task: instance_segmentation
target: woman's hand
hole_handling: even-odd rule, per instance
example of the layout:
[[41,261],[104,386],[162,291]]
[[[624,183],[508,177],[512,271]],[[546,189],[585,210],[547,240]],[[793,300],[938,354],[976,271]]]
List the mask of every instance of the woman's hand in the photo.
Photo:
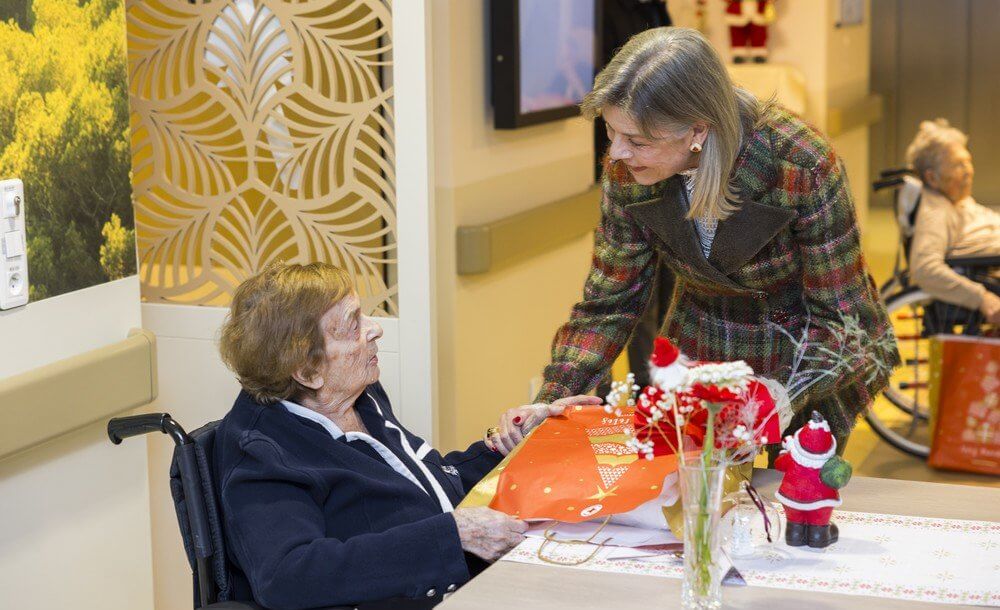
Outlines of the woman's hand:
[[1000,325],[1000,297],[988,291],[983,296],[980,310],[986,321],[991,324]]
[[462,549],[489,562],[494,562],[525,539],[523,533],[527,530],[527,524],[498,511],[485,507],[458,508],[452,513],[457,525]]
[[496,449],[505,456],[519,444],[528,433],[549,417],[559,415],[569,406],[582,405],[598,405],[603,402],[601,398],[594,396],[578,395],[557,400],[549,404],[540,403],[513,408],[505,412],[501,417],[499,425],[499,434],[491,438]]

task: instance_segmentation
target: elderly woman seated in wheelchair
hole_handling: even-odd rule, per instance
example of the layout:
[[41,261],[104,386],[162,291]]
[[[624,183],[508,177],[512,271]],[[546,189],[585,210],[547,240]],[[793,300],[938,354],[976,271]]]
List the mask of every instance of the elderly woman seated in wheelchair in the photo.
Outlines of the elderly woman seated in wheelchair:
[[917,213],[909,259],[911,276],[914,282],[937,300],[980,312],[983,321],[995,325],[1000,324],[1000,281],[996,271],[982,273],[980,278],[968,277],[946,263],[947,259],[955,257],[999,257],[995,264],[1000,264],[1000,215],[976,202],[972,197],[973,167],[971,154],[966,147],[967,136],[943,119],[922,122],[919,131],[907,151],[907,159],[923,184],[919,209]]
[[521,540],[526,524],[488,508],[454,509],[461,499],[530,429],[568,404],[595,404],[596,397],[573,397],[557,405],[538,405],[509,410],[501,419],[501,430],[459,452],[442,455],[404,427],[392,411],[388,397],[380,384],[376,341],[383,333],[376,321],[364,315],[346,272],[321,262],[304,266],[276,263],[238,287],[219,342],[223,360],[236,372],[243,389],[216,432],[214,467],[230,559],[245,573],[255,602],[271,608],[308,608],[394,599],[390,607],[407,606],[403,598],[433,602],[471,578],[480,560],[493,561]]
[[1000,281],[996,278],[1000,269],[1000,215],[976,202],[971,195],[973,175],[972,157],[966,147],[967,136],[941,119],[923,122],[907,152],[908,168],[884,170],[874,184],[874,190],[893,189],[901,239],[893,276],[880,289],[896,332],[903,365],[894,373],[884,392],[886,398],[906,415],[875,408],[864,415],[875,432],[898,449],[923,458],[929,454],[930,423],[931,336],[942,334],[982,335],[1000,329]]

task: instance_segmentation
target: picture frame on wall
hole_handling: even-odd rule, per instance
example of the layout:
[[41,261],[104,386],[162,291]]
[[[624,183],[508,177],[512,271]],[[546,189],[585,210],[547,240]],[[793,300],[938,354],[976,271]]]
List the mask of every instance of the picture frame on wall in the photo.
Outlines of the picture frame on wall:
[[492,91],[495,129],[514,129],[567,118],[579,115],[579,104],[592,87],[600,59],[601,5],[600,0],[490,0]]
[[839,12],[838,19],[835,25],[839,28],[841,27],[858,26],[864,24],[865,0],[839,0],[839,4],[838,8]]

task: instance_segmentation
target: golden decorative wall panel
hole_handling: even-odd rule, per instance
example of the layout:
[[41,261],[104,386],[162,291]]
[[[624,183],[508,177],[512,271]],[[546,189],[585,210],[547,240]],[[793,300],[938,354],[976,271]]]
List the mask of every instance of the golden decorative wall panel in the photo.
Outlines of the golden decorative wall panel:
[[333,262],[352,273],[367,312],[396,316],[396,223],[393,154],[392,86],[384,76],[391,72],[390,6],[388,0],[214,0],[193,5],[181,0],[127,0],[127,18],[132,126],[133,182],[142,293],[145,301],[226,306],[236,285],[272,260]]

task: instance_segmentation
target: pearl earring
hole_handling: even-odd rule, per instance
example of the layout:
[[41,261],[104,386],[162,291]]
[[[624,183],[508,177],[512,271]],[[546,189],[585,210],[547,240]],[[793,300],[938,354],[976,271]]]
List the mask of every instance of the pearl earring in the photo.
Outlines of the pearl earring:
[[697,142],[693,142],[690,148],[690,151],[694,153],[700,153],[702,150],[702,145]]

